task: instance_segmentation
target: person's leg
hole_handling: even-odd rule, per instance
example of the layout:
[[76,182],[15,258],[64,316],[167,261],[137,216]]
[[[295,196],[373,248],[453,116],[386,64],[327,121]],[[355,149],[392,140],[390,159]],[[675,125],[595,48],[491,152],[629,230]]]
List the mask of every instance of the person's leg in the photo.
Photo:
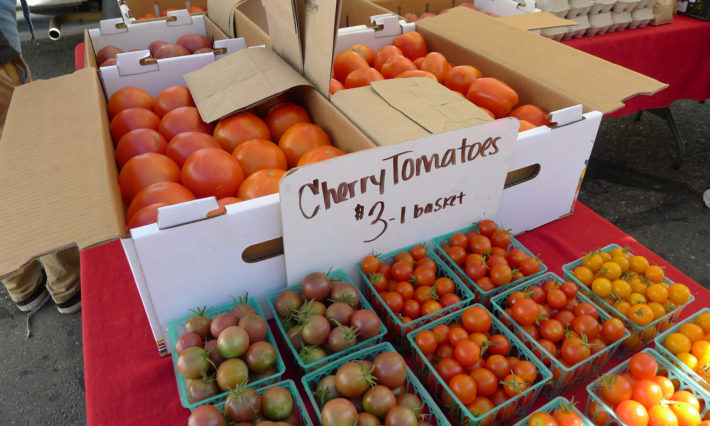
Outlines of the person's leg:
[[47,276],[47,287],[58,309],[62,313],[72,313],[78,311],[81,307],[79,252],[78,248],[75,246],[61,251],[43,256],[40,259]]
[[3,280],[3,283],[7,289],[11,298],[17,305],[20,310],[24,312],[30,311],[43,305],[49,299],[49,294],[45,286],[45,277],[40,263],[36,260],[34,260],[22,270],[19,274],[7,279]]

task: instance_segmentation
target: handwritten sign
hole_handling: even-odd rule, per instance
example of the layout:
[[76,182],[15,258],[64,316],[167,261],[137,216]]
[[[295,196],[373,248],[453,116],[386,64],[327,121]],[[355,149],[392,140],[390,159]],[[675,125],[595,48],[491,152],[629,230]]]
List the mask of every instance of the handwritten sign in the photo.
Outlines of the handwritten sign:
[[482,218],[495,218],[516,141],[518,125],[516,119],[501,119],[487,124],[441,133],[394,145],[370,149],[292,170],[280,183],[280,192],[285,260],[288,284],[298,283],[307,273],[335,268],[345,270],[354,281],[358,282],[356,265],[363,257],[371,253],[383,253],[437,236],[471,224]]

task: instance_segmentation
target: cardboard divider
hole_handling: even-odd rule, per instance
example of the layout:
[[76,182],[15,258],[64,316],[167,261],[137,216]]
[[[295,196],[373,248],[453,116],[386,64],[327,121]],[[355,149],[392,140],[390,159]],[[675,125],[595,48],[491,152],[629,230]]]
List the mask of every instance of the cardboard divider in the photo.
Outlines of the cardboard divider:
[[168,8],[185,9],[190,6],[198,6],[207,11],[209,0],[119,0],[119,4],[123,4],[127,5],[133,17],[137,19],[148,14],[153,14],[160,16],[161,12]]

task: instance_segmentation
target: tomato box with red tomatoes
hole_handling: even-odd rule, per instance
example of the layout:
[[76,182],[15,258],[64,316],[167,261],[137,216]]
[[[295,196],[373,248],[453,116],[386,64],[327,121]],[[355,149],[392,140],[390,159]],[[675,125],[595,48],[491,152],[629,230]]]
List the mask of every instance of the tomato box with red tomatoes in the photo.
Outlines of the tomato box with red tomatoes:
[[[497,220],[517,234],[569,214],[576,198],[602,115],[622,107],[623,100],[640,93],[652,94],[665,87],[663,83],[520,29],[464,7],[455,7],[446,13],[412,23],[383,15],[389,10],[365,0],[343,0],[339,19],[333,20],[322,15],[328,11],[311,9],[301,27],[305,35],[304,52],[305,74],[324,95],[330,91],[331,70],[342,76],[350,66],[358,67],[353,85],[363,81],[383,79],[362,66],[348,50],[367,51],[362,45],[372,50],[362,60],[394,43],[405,48],[400,50],[409,62],[400,60],[408,70],[401,72],[441,79],[440,64],[475,67],[484,77],[492,77],[503,82],[515,92],[517,99],[510,107],[536,105],[543,111],[547,124],[519,132],[514,158],[509,168]],[[377,94],[363,95],[362,88],[338,90],[330,100],[378,144],[388,144],[432,134],[432,130],[422,125],[413,133],[405,136],[392,130],[392,121],[376,119],[384,115],[377,108]],[[421,74],[426,63],[415,64],[428,54],[437,53],[427,68],[435,72]],[[314,40],[309,34],[328,34],[337,29],[337,37],[329,42],[327,36]],[[414,29],[422,36],[416,44],[407,38]],[[341,52],[351,57],[352,61],[335,61]],[[332,58],[324,59],[321,52],[334,51]],[[406,100],[395,106],[405,112]],[[442,106],[435,106],[431,110],[446,111]],[[613,88],[608,91],[597,90],[600,86]],[[422,97],[414,92],[413,103]],[[401,1],[402,11],[408,4]]]
[[[89,68],[55,79],[32,82],[15,91],[2,138],[2,196],[8,203],[1,222],[3,234],[0,274],[4,277],[14,274],[34,257],[72,245],[84,249],[120,239],[127,257],[159,350],[165,356],[173,345],[168,340],[167,323],[191,307],[220,305],[230,301],[230,296],[248,291],[268,313],[265,295],[286,285],[282,242],[282,223],[278,195],[267,196],[228,206],[225,212],[206,219],[207,213],[218,207],[215,198],[205,198],[160,208],[157,223],[126,231],[126,209],[120,193],[114,147],[110,137],[107,104],[96,69]],[[232,103],[222,115],[227,115],[243,107],[264,106],[264,101],[276,101],[279,94],[286,91],[295,102],[308,110],[313,122],[332,138],[333,144],[347,153],[373,147],[373,143],[297,73],[269,49],[255,48],[236,52],[261,54],[256,61],[239,59],[229,66],[232,71],[242,63],[265,65],[283,86],[278,90],[272,85],[238,82],[252,97],[232,97],[228,88],[233,72],[211,71],[208,80]],[[41,115],[41,122],[33,115],[28,123],[28,110]],[[229,55],[211,65],[216,65],[234,56]],[[198,91],[192,89],[192,95],[199,98]],[[28,170],[33,170],[32,179],[28,179]]]

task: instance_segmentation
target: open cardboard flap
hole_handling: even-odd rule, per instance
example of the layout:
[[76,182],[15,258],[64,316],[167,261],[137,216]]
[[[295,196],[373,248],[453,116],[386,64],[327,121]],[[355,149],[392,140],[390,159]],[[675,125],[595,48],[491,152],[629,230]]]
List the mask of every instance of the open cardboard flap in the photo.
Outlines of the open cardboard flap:
[[249,107],[265,99],[297,86],[310,85],[307,81],[273,51],[265,48],[251,48],[238,51],[216,62],[184,76],[193,98],[203,120],[207,122],[211,122],[226,116],[238,110]]
[[293,1],[269,0],[262,0],[262,4],[265,10],[268,23],[270,41],[272,48],[294,68],[300,73],[303,73],[304,62],[303,64],[302,42],[300,38],[296,7]]
[[392,79],[374,82],[369,86],[336,92],[330,100],[353,122],[359,123],[366,135],[378,145],[389,145],[447,131],[485,123],[493,120],[485,112],[470,102],[429,78]]
[[[499,22],[497,18],[492,18],[464,7],[458,7],[445,14],[417,21],[417,31],[434,35],[451,46],[471,51],[507,69],[510,81],[516,81],[513,77],[515,73],[524,74],[527,79],[536,81],[558,96],[570,98],[583,105],[585,112],[596,110],[606,114],[623,107],[623,100],[638,94],[653,94],[668,86],[654,79],[546,38]],[[439,45],[429,46],[431,50],[439,50]],[[508,81],[507,76],[498,74],[501,80]],[[442,51],[447,57],[451,57],[446,52]]]
[[527,13],[503,16],[497,18],[499,21],[523,30],[535,30],[549,28],[578,25],[577,21],[561,18],[547,11],[541,11],[539,12]]
[[138,18],[151,13],[160,16],[161,11],[167,8],[185,9],[189,6],[197,6],[207,10],[209,1],[205,0],[119,0],[119,4],[126,4],[130,10],[133,17]]
[[304,74],[318,91],[328,97],[334,47],[337,33],[342,0],[307,0],[302,3],[303,8],[299,12],[299,18],[302,23],[303,41]]
[[208,15],[222,31],[230,37],[236,37],[235,24],[234,20],[235,16],[234,11],[240,3],[242,3],[246,0],[207,0],[208,11]]
[[91,68],[48,80],[38,80],[17,87],[13,95],[0,145],[0,197],[3,207],[0,231],[0,277],[10,276],[33,258],[75,244],[82,249],[118,238],[125,233],[124,213],[117,184],[117,173],[108,128],[108,119],[101,86],[95,69]]

